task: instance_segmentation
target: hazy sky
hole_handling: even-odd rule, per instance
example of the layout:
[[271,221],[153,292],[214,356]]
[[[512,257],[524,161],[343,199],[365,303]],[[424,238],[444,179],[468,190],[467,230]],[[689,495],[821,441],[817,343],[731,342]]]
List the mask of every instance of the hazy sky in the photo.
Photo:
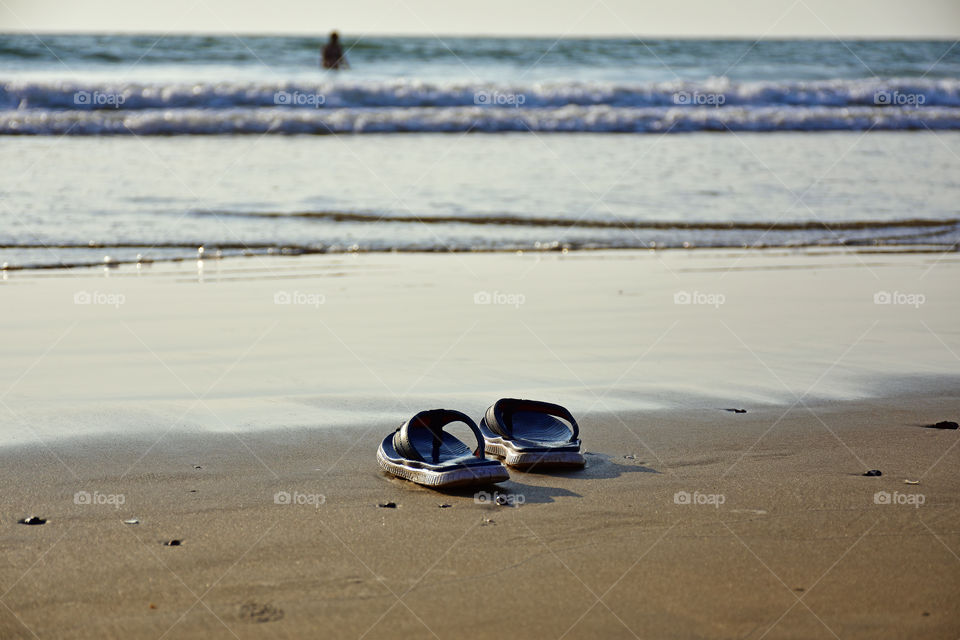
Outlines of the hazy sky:
[[960,0],[665,0],[644,2],[640,0],[468,0],[272,0],[268,2],[243,0],[0,0],[0,31],[138,31],[159,32],[316,33],[338,28],[350,36],[369,34],[479,34],[693,36],[841,36],[960,37]]

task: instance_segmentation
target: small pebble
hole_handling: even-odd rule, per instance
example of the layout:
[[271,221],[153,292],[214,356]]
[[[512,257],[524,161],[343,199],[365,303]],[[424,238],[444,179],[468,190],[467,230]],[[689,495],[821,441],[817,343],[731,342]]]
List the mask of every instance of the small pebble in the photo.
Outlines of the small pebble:
[[198,470],[202,469],[202,466],[198,465],[196,465],[195,464],[194,469]]
[[393,509],[397,508],[397,507],[396,503],[392,502],[387,502],[383,503],[379,503],[378,506],[380,508],[388,508]]
[[126,524],[130,525],[139,524],[140,522],[138,519],[134,518],[131,519],[128,519],[123,521],[125,525]]
[[444,508],[448,508],[452,507],[452,505],[447,503],[444,503],[437,506],[442,509]]
[[18,523],[26,525],[44,525],[47,521],[46,519],[35,516],[29,516],[29,517],[18,520]]
[[920,480],[914,480],[904,479],[904,484],[912,485],[916,485],[920,484]]
[[181,546],[183,542],[179,539],[171,539],[171,540],[163,542],[164,547],[165,546]]
[[874,470],[869,470],[862,474],[864,476],[873,477],[882,476],[882,472],[880,470],[872,469]]
[[484,518],[481,524],[481,526],[494,525],[496,524],[494,520],[488,518]]
[[949,421],[941,421],[932,425],[928,425],[928,428],[943,429],[957,430],[960,426],[957,422]]
[[745,413],[748,411],[744,409],[732,408],[728,408],[724,411],[732,412],[740,414]]

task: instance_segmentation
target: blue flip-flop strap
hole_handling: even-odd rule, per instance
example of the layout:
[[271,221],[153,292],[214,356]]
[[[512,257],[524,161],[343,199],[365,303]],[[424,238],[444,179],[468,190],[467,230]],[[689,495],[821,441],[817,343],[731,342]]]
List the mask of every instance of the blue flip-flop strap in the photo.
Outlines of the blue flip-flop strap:
[[575,419],[567,409],[560,405],[539,401],[521,399],[505,398],[498,401],[488,409],[485,418],[486,426],[499,435],[509,439],[513,437],[512,422],[512,417],[515,412],[526,411],[543,413],[557,417],[567,421],[571,426],[572,430],[571,441],[577,440],[579,436],[579,428]]
[[432,463],[436,464],[439,460],[439,455],[443,437],[443,430],[446,425],[455,422],[463,422],[468,426],[477,438],[477,451],[481,456],[484,449],[483,437],[477,426],[471,418],[465,414],[456,410],[440,409],[421,411],[398,428],[393,438],[393,445],[398,454],[408,459],[424,462],[423,454],[414,447],[410,434],[410,429],[427,429],[431,434],[432,448],[431,453]]

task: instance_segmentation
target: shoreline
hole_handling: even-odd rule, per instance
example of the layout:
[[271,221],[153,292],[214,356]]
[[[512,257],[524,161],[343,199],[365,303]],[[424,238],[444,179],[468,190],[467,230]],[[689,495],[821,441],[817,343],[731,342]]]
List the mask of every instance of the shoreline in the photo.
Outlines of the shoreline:
[[[520,246],[506,249],[441,247],[430,249],[412,248],[356,249],[349,247],[324,247],[314,248],[283,245],[270,245],[242,244],[248,251],[239,254],[219,255],[204,255],[199,251],[206,248],[205,243],[146,243],[102,245],[96,244],[51,244],[0,246],[0,249],[65,249],[100,250],[137,248],[182,249],[197,249],[197,255],[166,258],[115,259],[106,255],[102,260],[72,263],[12,265],[4,263],[0,268],[4,280],[15,274],[34,275],[45,272],[57,277],[70,270],[135,268],[138,276],[142,267],[178,265],[197,262],[214,264],[226,261],[233,263],[241,259],[290,259],[320,256],[383,255],[546,255],[575,253],[588,254],[630,252],[655,252],[757,253],[768,256],[786,253],[792,256],[934,254],[946,256],[960,253],[960,247],[955,243],[911,243],[871,244],[872,239],[865,239],[862,243],[761,245],[757,246],[703,244],[687,246],[654,243],[655,246],[574,246],[557,242],[545,247],[533,246]],[[934,224],[935,220],[926,220],[921,226],[949,226],[957,224],[957,220],[949,220],[940,225]],[[209,245],[219,252],[223,245]],[[240,249],[240,246],[230,246],[229,249]]]

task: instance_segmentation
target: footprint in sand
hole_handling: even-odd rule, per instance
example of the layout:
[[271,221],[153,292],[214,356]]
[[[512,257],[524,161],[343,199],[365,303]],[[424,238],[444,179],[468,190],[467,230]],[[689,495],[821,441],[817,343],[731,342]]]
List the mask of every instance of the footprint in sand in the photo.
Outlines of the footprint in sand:
[[284,617],[284,610],[269,603],[260,603],[251,601],[242,605],[239,613],[239,617],[242,622],[253,623],[265,623],[279,620]]

